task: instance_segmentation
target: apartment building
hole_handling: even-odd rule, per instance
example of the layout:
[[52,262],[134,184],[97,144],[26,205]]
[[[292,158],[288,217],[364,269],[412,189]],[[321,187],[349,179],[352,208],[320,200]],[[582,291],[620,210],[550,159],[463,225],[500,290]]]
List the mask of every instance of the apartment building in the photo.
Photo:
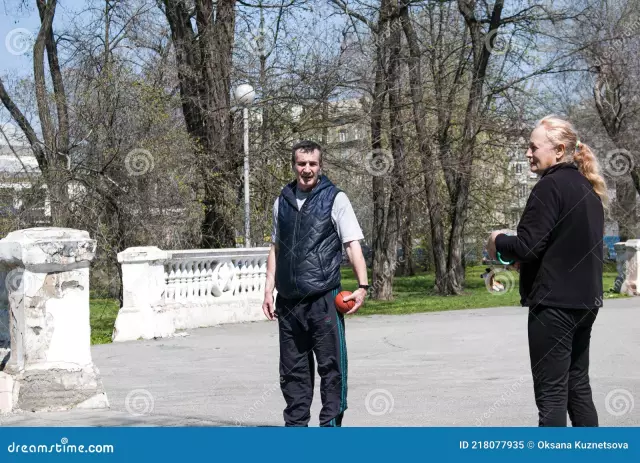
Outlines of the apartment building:
[[50,205],[47,199],[46,186],[41,180],[41,174],[37,161],[29,147],[17,145],[10,147],[6,145],[0,145],[0,219],[13,219],[18,217],[23,224],[29,226],[47,225],[50,221],[51,214]]

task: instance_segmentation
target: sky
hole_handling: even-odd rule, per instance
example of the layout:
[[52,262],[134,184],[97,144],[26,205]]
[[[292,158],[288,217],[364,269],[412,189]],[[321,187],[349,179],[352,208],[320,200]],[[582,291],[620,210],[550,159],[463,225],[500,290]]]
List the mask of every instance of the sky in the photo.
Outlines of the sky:
[[[35,0],[26,0],[27,7],[21,7],[22,0],[0,0],[0,74],[5,74],[12,71],[18,70],[22,72],[29,72],[32,65],[31,58],[31,49],[39,28],[39,19],[37,10],[35,6]],[[69,22],[74,16],[74,12],[82,8],[88,2],[84,0],[63,0],[58,3],[54,20],[54,29]]]
[[[40,22],[34,0],[26,0],[27,7],[21,7],[22,0],[0,0],[0,76],[12,75],[13,76],[32,75],[32,46],[38,31]],[[87,0],[63,0],[58,3],[54,20],[54,28],[63,26],[74,18],[74,11],[80,10],[87,4]],[[15,128],[8,122],[9,118],[4,108],[0,106],[0,123],[10,137],[15,133]],[[4,137],[0,136],[0,145],[6,144]]]

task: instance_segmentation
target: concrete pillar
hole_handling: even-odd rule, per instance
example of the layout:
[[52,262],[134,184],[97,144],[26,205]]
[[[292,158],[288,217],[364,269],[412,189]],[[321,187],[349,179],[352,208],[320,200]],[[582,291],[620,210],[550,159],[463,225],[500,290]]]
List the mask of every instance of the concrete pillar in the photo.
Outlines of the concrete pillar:
[[636,296],[640,295],[640,239],[634,239],[626,241],[625,266],[625,278],[621,286],[621,293],[632,296]]
[[95,254],[96,242],[90,238],[88,232],[64,228],[34,228],[12,232],[0,241],[0,270],[6,272],[4,283],[9,309],[10,355],[0,367],[0,412],[63,410],[73,408],[108,408],[108,401],[97,370],[92,361],[90,346],[89,268]]
[[112,341],[116,342],[169,336],[175,332],[172,321],[171,313],[164,311],[155,311],[154,308],[162,305],[165,282],[165,275],[164,264],[169,254],[156,247],[134,247],[126,249],[118,254],[118,261],[122,266],[123,290],[123,305],[118,313],[112,337]]

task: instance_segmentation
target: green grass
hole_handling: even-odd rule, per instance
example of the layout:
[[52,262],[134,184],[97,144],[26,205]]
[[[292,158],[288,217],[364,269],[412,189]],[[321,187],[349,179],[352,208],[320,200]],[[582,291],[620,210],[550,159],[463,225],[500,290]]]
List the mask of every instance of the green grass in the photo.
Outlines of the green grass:
[[[517,272],[511,271],[503,278],[498,278],[508,290],[503,293],[490,293],[485,286],[484,280],[480,276],[485,270],[487,266],[473,266],[466,269],[465,286],[464,294],[457,296],[442,296],[435,294],[434,289],[435,277],[433,273],[420,273],[412,277],[395,277],[393,288],[393,301],[366,300],[364,305],[357,313],[361,315],[382,314],[401,314],[504,306],[520,306],[520,299],[518,287],[519,281]],[[606,298],[625,297],[618,294],[610,292],[616,277],[615,266],[607,265],[603,277],[603,282]],[[342,272],[342,285],[345,290],[352,290],[357,288],[357,282],[351,268],[344,268]],[[369,280],[371,283],[371,275],[369,271]]]
[[116,318],[119,308],[119,302],[115,299],[96,299],[92,298],[90,301],[90,315],[91,337],[91,344],[103,344],[110,343]]
[[[466,282],[464,294],[459,296],[440,296],[435,294],[433,290],[435,280],[433,273],[420,273],[412,277],[395,277],[393,288],[394,301],[382,301],[366,300],[365,305],[358,311],[358,315],[387,314],[401,314],[505,306],[519,306],[518,276],[517,272],[509,272],[510,277],[502,281],[510,290],[504,293],[492,294],[487,291],[484,281],[480,276],[485,270],[486,266],[473,266],[466,269]],[[93,298],[90,301],[91,344],[110,343],[115,321],[119,308],[118,300]],[[611,292],[616,276],[615,266],[607,264],[603,277],[605,298],[625,297]],[[358,285],[351,268],[343,268],[342,273],[342,285],[345,290],[354,290]],[[371,283],[371,273],[368,279]]]

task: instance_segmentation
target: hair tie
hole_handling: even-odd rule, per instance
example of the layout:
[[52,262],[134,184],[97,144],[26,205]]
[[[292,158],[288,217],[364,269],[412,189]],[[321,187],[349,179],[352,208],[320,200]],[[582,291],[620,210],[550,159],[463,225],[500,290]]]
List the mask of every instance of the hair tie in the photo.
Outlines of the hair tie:
[[579,138],[576,143],[575,150],[577,151],[579,147],[580,143],[580,142]]

